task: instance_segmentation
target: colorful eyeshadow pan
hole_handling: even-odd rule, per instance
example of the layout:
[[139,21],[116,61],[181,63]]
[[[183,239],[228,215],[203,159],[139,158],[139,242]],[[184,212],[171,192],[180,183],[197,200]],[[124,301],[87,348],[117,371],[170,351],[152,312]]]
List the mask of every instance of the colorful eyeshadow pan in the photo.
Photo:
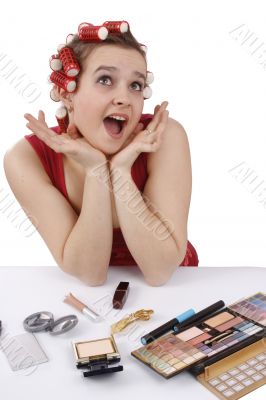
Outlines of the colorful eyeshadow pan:
[[[175,336],[193,346],[203,353],[207,356],[210,357],[228,348],[233,346],[263,330],[263,328],[250,321],[245,320],[241,317],[236,317],[232,314],[225,311],[205,321],[204,324],[215,325],[211,330],[211,333],[207,333],[196,327],[190,328]],[[219,324],[222,320],[223,324]],[[221,336],[224,332],[225,336]]]
[[190,340],[188,340],[188,344],[189,343],[194,346],[197,344],[198,344],[210,338],[211,336],[210,334],[206,333],[203,334],[198,336]]
[[229,306],[230,309],[237,312],[237,313],[250,319],[264,326],[266,326],[266,295],[262,293],[258,293],[254,295],[245,299],[239,301]]
[[204,321],[205,324],[213,328],[215,328],[220,325],[234,318],[235,318],[235,316],[226,311],[223,312],[209,319]]
[[196,337],[203,334],[204,332],[198,328],[197,327],[193,327],[189,329],[188,329],[181,333],[175,336],[182,340],[187,341]]
[[232,319],[220,325],[216,326],[216,328],[219,332],[223,332],[234,326],[243,322],[243,319],[241,317],[237,317]]
[[[185,342],[173,334],[169,334],[156,340],[150,344],[133,351],[131,354],[138,359],[148,365],[166,378],[169,378],[201,360],[207,357],[202,351],[187,342]],[[158,352],[158,347],[161,351]],[[196,331],[194,331],[195,335]]]

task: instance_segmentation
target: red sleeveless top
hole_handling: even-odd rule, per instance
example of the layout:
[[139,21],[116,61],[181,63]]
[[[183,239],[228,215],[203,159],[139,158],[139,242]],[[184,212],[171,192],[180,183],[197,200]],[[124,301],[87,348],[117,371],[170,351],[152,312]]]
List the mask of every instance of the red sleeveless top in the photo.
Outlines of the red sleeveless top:
[[[52,183],[63,195],[66,199],[70,202],[67,192],[65,181],[63,163],[63,158],[62,153],[57,153],[47,145],[34,134],[24,135],[24,137],[31,145],[39,157],[47,174],[50,178]],[[120,228],[113,228],[113,243],[111,256],[109,265],[114,266],[136,266],[137,264],[126,245],[122,232]],[[147,172],[147,153],[143,152],[138,156],[133,165],[131,171],[131,176],[139,190],[143,192],[146,181],[148,177]],[[196,250],[188,240],[186,256],[181,264],[183,266],[198,266],[198,256]],[[148,114],[143,114],[140,121],[144,124],[145,128],[150,121],[153,115]],[[59,135],[59,127],[53,127],[52,129]]]

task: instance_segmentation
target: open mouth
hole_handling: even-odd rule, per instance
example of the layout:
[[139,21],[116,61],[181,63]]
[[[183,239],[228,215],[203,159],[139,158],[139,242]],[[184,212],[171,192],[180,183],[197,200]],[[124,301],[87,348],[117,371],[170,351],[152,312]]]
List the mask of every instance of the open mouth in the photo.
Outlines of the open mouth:
[[124,128],[127,124],[128,120],[128,116],[123,116],[116,114],[107,117],[103,119],[104,125],[106,130],[109,135],[115,138],[119,138],[122,136]]

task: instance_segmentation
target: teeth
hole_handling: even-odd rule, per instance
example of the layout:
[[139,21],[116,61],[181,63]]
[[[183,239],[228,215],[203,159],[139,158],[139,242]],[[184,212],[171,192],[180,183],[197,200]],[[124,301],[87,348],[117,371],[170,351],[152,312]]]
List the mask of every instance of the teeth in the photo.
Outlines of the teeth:
[[109,116],[109,118],[112,118],[116,120],[124,121],[127,120],[123,117],[119,116],[115,116],[111,115],[113,116]]

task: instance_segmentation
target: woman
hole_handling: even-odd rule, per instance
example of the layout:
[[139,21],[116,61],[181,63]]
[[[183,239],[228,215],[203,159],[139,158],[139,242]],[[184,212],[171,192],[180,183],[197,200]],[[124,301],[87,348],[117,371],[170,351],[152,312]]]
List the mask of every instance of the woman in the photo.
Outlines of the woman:
[[[148,283],[155,286],[165,284],[179,265],[199,265],[196,251],[187,238],[187,223],[191,193],[191,166],[188,139],[183,127],[176,121],[168,117],[167,102],[155,107],[154,115],[143,115],[144,97],[148,97],[150,74],[147,70],[146,56],[142,46],[138,43],[129,30],[121,33],[121,26],[128,26],[124,21],[104,24],[104,29],[84,23],[79,26],[79,33],[68,38],[66,47],[72,55],[69,64],[64,62],[62,48],[53,60],[60,63],[50,77],[54,84],[51,96],[53,100],[61,100],[67,110],[67,116],[64,120],[66,128],[48,128],[43,111],[39,112],[38,119],[26,113],[27,126],[33,133],[24,137],[5,153],[4,166],[8,181],[17,199],[41,235],[58,265],[64,271],[77,277],[89,285],[100,285],[105,282],[109,265],[138,265]],[[104,40],[98,37],[108,29],[108,35]],[[67,76],[70,68],[73,76]],[[70,78],[70,87],[61,81],[69,83]]]

